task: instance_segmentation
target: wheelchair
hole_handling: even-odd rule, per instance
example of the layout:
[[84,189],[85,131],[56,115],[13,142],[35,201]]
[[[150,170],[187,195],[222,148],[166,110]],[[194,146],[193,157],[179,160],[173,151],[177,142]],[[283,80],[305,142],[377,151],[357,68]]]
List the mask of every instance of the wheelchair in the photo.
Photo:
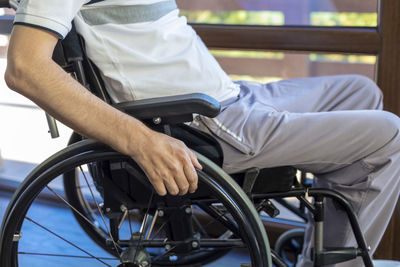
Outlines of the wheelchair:
[[[195,114],[212,117],[218,115],[220,107],[217,101],[206,95],[194,94],[150,99],[114,104],[108,96],[97,67],[85,56],[83,40],[73,28],[66,38],[58,43],[53,56],[54,60],[91,92],[120,110],[141,120],[151,128],[181,140],[195,152],[204,170],[198,170],[199,186],[195,193],[182,196],[157,196],[146,176],[133,160],[96,141],[86,139],[73,132],[68,147],[55,154],[34,169],[15,192],[4,215],[0,235],[0,266],[5,267],[29,265],[29,257],[59,258],[63,261],[72,258],[78,258],[89,266],[201,266],[216,260],[234,249],[245,252],[245,262],[237,261],[237,266],[267,267],[272,266],[293,266],[295,262],[285,259],[284,255],[271,249],[265,228],[260,218],[260,213],[275,217],[279,211],[270,200],[274,199],[281,203],[288,197],[296,198],[314,217],[315,231],[313,258],[315,266],[329,265],[361,257],[365,266],[373,266],[369,251],[351,206],[341,194],[332,190],[311,188],[296,178],[297,170],[290,166],[262,169],[252,168],[244,172],[229,175],[222,170],[223,153],[217,141],[211,136],[187,125]],[[330,198],[347,213],[357,242],[357,247],[339,248],[325,247],[323,242],[324,200]],[[100,249],[90,253],[65,235],[70,231],[46,224],[46,214],[35,217],[35,205],[40,205],[46,197],[54,198],[58,204],[68,208],[89,239]],[[32,239],[24,234],[32,227],[60,241],[65,253],[60,255],[52,252],[44,237],[36,237],[40,247],[32,248]],[[70,255],[72,249],[80,252],[76,255]],[[64,192],[58,188],[63,184]],[[45,259],[44,265],[50,266]]]

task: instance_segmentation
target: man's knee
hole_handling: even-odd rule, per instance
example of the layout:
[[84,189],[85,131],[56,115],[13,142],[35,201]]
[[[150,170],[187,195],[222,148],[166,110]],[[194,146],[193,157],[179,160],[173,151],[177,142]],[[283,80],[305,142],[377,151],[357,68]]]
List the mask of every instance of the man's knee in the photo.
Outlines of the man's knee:
[[374,140],[370,140],[376,143],[381,147],[387,147],[391,150],[395,149],[400,151],[400,140],[399,136],[400,126],[400,118],[396,115],[392,113],[385,111],[375,111],[375,114],[372,116],[366,116],[366,122],[368,123],[371,130],[374,131]]
[[368,99],[372,105],[371,108],[376,109],[382,109],[382,105],[383,97],[382,91],[380,89],[374,81],[367,77],[362,75],[358,75],[354,74],[355,75],[349,75],[348,79],[350,79],[354,89],[366,100]]

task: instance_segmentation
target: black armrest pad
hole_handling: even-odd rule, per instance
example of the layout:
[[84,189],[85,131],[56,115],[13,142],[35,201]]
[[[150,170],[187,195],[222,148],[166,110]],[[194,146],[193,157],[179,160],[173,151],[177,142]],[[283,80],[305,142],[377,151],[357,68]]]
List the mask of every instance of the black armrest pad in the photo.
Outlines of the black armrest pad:
[[156,117],[169,117],[193,114],[198,114],[210,117],[214,117],[220,113],[220,103],[213,98],[207,95],[198,93],[190,94],[155,98],[140,100],[126,102],[115,104],[114,107],[138,119],[150,119]]
[[10,7],[9,0],[0,0],[0,8],[9,8]]

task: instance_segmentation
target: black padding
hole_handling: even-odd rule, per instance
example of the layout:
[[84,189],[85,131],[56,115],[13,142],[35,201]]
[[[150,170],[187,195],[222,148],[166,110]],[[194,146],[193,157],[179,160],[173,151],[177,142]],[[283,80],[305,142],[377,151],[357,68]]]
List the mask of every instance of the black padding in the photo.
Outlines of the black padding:
[[120,103],[113,105],[118,109],[136,118],[145,120],[158,117],[163,118],[173,117],[185,115],[198,114],[210,117],[214,117],[220,113],[220,103],[213,98],[207,95],[198,93],[193,94],[192,94],[154,98]]
[[66,65],[66,62],[63,48],[62,44],[63,43],[59,40],[56,45],[53,52],[52,58],[58,65],[62,67]]
[[210,135],[195,128],[189,126],[185,124],[178,124],[180,125],[171,126],[171,136],[184,142],[186,146],[195,151],[201,154],[209,159],[221,167],[223,162],[223,153],[222,149],[220,145],[215,138]]
[[0,0],[0,8],[10,8],[9,0]]
[[[296,174],[297,170],[293,167],[289,166],[280,166],[282,167],[267,168],[261,169],[259,174],[255,182],[251,193],[258,194],[262,194],[274,192],[284,192],[289,191],[294,184],[296,180]],[[231,175],[242,187],[244,179],[245,172],[241,173],[231,174]]]
[[74,23],[72,23],[72,27],[70,31],[62,42],[64,51],[65,58],[68,63],[70,63],[74,61],[82,61],[83,59],[83,54],[75,27]]

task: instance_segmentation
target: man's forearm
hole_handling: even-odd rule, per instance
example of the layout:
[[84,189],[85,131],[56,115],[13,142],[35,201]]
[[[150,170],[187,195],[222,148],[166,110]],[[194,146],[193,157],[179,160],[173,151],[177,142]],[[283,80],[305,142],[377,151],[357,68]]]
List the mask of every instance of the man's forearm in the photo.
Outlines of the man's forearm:
[[57,119],[85,136],[97,139],[111,146],[120,152],[128,154],[129,150],[127,146],[138,138],[143,138],[149,131],[141,122],[113,108],[96,97],[76,81],[52,60],[32,53],[30,58],[21,58],[18,50],[12,50],[16,48],[11,41],[6,74],[6,80],[8,85],[14,90],[24,95],[32,100],[46,111]]
[[163,134],[151,130],[142,123],[134,118],[121,112],[102,101],[88,91],[68,74],[50,58],[58,38],[47,31],[25,26],[16,25],[11,36],[8,54],[8,64],[5,76],[6,81],[9,87],[31,99],[47,112],[82,135],[96,139],[133,158],[143,170],[155,188],[158,194],[165,195],[167,190],[172,194],[185,194],[189,191],[193,193],[197,186],[197,175],[194,167],[201,168],[196,156],[180,141]]
[[21,69],[13,69],[13,63],[9,62],[6,75],[8,83],[13,89],[31,99],[50,114],[60,121],[77,131],[84,136],[97,139],[111,146],[115,149],[124,153],[128,153],[128,142],[132,142],[136,139],[132,134],[137,134],[139,138],[149,131],[142,123],[131,117],[113,108],[99,99],[88,91],[51,60],[42,60],[33,66],[26,65]]

